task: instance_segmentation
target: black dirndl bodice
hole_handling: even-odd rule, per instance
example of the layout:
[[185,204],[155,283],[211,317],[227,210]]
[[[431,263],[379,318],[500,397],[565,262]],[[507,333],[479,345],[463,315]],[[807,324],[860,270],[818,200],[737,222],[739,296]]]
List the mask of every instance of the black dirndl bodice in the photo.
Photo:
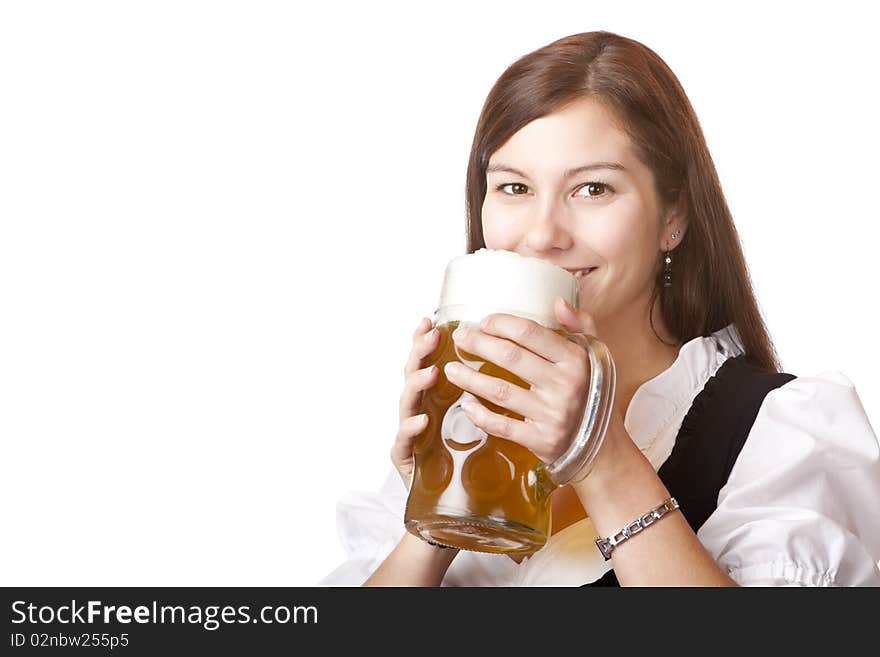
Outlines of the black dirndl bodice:
[[[746,362],[744,354],[727,359],[695,398],[678,432],[672,452],[657,473],[672,496],[680,503],[680,509],[695,534],[717,507],[718,494],[726,483],[735,462],[746,441],[764,398],[771,391],[796,378],[793,374],[766,372]],[[613,569],[600,578],[583,586],[620,586]]]

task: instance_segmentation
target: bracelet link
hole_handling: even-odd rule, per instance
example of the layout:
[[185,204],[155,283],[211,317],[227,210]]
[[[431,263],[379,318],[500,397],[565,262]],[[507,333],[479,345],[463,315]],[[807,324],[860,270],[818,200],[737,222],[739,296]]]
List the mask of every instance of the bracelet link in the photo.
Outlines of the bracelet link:
[[670,497],[658,506],[622,528],[622,529],[605,539],[597,538],[595,542],[605,560],[610,560],[613,550],[621,543],[637,534],[654,523],[668,513],[679,508],[679,504],[674,497]]
[[641,519],[637,519],[628,525],[623,528],[623,530],[624,540],[629,538],[641,531],[643,527],[640,522]]

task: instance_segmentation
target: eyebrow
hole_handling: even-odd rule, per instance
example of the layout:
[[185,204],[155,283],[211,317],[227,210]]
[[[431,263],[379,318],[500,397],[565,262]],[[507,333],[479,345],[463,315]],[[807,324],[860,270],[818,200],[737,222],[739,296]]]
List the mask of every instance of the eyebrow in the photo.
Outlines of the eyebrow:
[[[612,170],[627,171],[625,167],[619,163],[615,162],[597,162],[579,166],[566,170],[563,175],[566,178],[588,171],[605,169]],[[493,172],[508,172],[528,179],[528,175],[517,169],[504,163],[497,163],[488,166],[486,170],[487,174]]]

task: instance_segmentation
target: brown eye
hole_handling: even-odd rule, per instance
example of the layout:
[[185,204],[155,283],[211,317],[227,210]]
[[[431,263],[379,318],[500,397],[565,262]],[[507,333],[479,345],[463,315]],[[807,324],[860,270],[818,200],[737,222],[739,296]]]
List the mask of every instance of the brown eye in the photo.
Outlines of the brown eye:
[[[515,189],[524,190],[528,189],[527,186],[521,183],[508,183],[506,184],[499,185],[495,188],[500,191],[507,187],[510,187]],[[514,192],[508,195],[524,195],[521,193]]]
[[[586,190],[587,194],[578,194],[578,195],[590,198],[600,198],[606,194],[603,193],[607,190],[611,190],[610,186],[605,183],[599,182],[589,182],[580,188],[579,192],[582,190]],[[594,194],[594,192],[599,192],[601,193]]]

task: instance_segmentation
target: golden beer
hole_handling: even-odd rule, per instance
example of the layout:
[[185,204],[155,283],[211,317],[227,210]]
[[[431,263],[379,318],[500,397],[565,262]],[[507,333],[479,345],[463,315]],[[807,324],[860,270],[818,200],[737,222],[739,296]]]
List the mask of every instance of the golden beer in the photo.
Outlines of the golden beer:
[[[609,354],[597,340],[569,334],[556,323],[552,307],[556,296],[562,296],[575,308],[579,302],[578,283],[572,274],[547,262],[509,252],[483,250],[454,259],[448,266],[435,323],[440,335],[439,345],[421,366],[435,365],[440,372],[436,384],[422,393],[421,412],[427,414],[428,424],[414,442],[414,467],[405,516],[406,530],[426,540],[469,550],[500,553],[533,552],[545,544],[551,525],[550,493],[576,474],[583,476],[601,445],[613,396],[614,367]],[[476,325],[485,315],[501,312],[528,317],[585,347],[591,355],[592,378],[580,437],[565,456],[548,468],[529,450],[509,440],[488,434],[472,423],[461,407],[462,401],[477,401],[492,411],[522,421],[523,417],[453,385],[445,376],[444,365],[454,360],[485,374],[502,379],[528,390],[529,385],[507,370],[458,348],[451,335],[459,324]]]

